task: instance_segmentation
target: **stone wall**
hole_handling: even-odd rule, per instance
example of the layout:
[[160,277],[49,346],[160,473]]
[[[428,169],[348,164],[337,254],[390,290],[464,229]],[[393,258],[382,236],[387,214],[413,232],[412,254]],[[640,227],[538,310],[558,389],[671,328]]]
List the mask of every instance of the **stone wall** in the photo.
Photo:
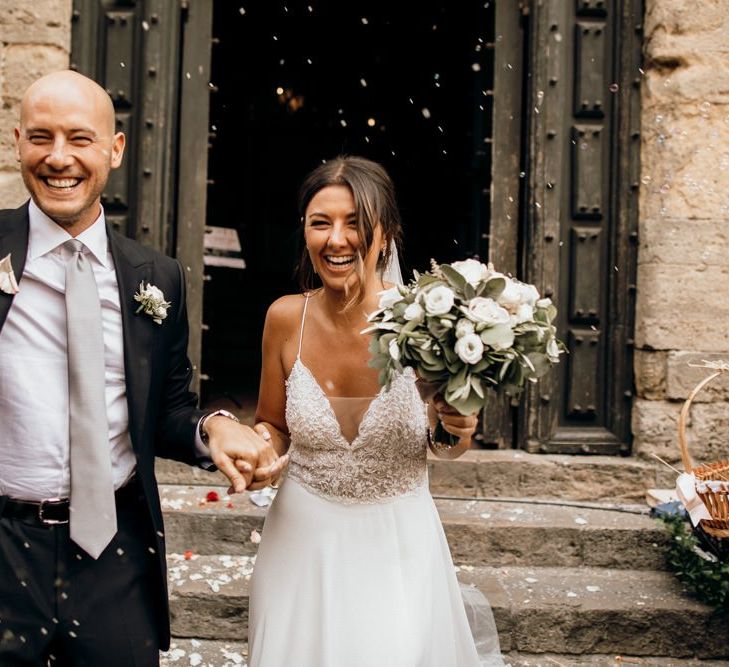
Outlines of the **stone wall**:
[[[647,458],[652,452],[674,462],[679,456],[676,434],[678,412],[693,387],[708,371],[689,366],[705,360],[729,359],[729,39],[729,0],[646,0],[643,98],[642,103],[642,175],[636,328],[636,374],[637,396],[633,411],[634,453]],[[690,451],[699,462],[729,457],[729,380],[721,378],[695,399],[689,432]]]
[[27,86],[41,75],[68,67],[69,59],[71,28],[70,24],[72,0],[0,0],[0,208],[15,207],[28,198],[15,162],[13,130],[17,123],[20,97]]

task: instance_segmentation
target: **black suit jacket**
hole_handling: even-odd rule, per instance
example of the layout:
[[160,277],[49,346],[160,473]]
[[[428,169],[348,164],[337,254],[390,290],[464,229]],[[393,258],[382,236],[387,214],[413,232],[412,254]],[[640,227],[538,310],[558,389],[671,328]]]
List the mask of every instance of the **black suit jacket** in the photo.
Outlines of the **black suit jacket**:
[[[137,464],[137,475],[143,489],[150,518],[154,527],[160,574],[157,593],[160,597],[160,638],[164,649],[169,642],[169,624],[164,534],[162,515],[154,471],[155,455],[195,465],[197,460],[194,444],[196,426],[203,413],[196,408],[197,396],[189,390],[192,368],[187,355],[188,333],[184,277],[180,263],[106,228],[117,277],[123,326],[126,389],[129,417],[129,430]],[[29,230],[28,203],[15,210],[0,210],[0,259],[10,253],[14,272],[22,290],[22,276],[27,254]],[[132,298],[142,282],[152,284],[161,289],[171,306],[162,324],[156,324],[149,315],[135,313],[139,304]],[[0,330],[4,324],[14,298],[0,291]]]

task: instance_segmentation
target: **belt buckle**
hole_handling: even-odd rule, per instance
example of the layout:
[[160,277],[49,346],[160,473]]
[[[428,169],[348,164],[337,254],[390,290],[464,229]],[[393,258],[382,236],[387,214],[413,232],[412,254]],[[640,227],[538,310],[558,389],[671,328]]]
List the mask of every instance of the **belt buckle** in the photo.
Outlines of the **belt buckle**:
[[61,525],[69,523],[69,519],[62,520],[47,518],[44,515],[44,510],[46,506],[53,507],[66,502],[59,498],[54,498],[42,501],[41,501],[38,507],[38,517],[43,525]]

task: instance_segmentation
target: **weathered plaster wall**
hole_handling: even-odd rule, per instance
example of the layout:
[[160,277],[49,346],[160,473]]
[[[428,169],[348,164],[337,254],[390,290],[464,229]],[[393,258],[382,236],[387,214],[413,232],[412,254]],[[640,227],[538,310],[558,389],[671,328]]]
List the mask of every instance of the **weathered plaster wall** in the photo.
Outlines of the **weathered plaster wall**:
[[[689,363],[729,358],[729,38],[729,0],[646,0],[644,81],[642,105],[642,177],[636,325],[636,381],[638,392],[633,414],[634,450],[641,457],[653,452],[672,461],[679,457],[676,435],[678,411],[693,387],[709,371],[689,367]],[[696,399],[690,432],[691,452],[701,462],[729,456],[729,382],[723,379]]]
[[0,0],[0,208],[15,207],[28,198],[15,162],[13,130],[17,123],[20,96],[28,85],[41,75],[68,67],[69,59],[71,27],[71,0]]

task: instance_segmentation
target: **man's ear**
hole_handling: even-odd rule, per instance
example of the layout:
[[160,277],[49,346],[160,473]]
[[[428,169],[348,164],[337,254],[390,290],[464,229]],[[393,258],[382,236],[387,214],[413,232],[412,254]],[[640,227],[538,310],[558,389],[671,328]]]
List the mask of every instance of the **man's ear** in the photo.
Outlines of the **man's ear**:
[[125,136],[123,132],[119,132],[114,135],[112,142],[111,159],[111,168],[116,169],[121,165],[125,146]]

